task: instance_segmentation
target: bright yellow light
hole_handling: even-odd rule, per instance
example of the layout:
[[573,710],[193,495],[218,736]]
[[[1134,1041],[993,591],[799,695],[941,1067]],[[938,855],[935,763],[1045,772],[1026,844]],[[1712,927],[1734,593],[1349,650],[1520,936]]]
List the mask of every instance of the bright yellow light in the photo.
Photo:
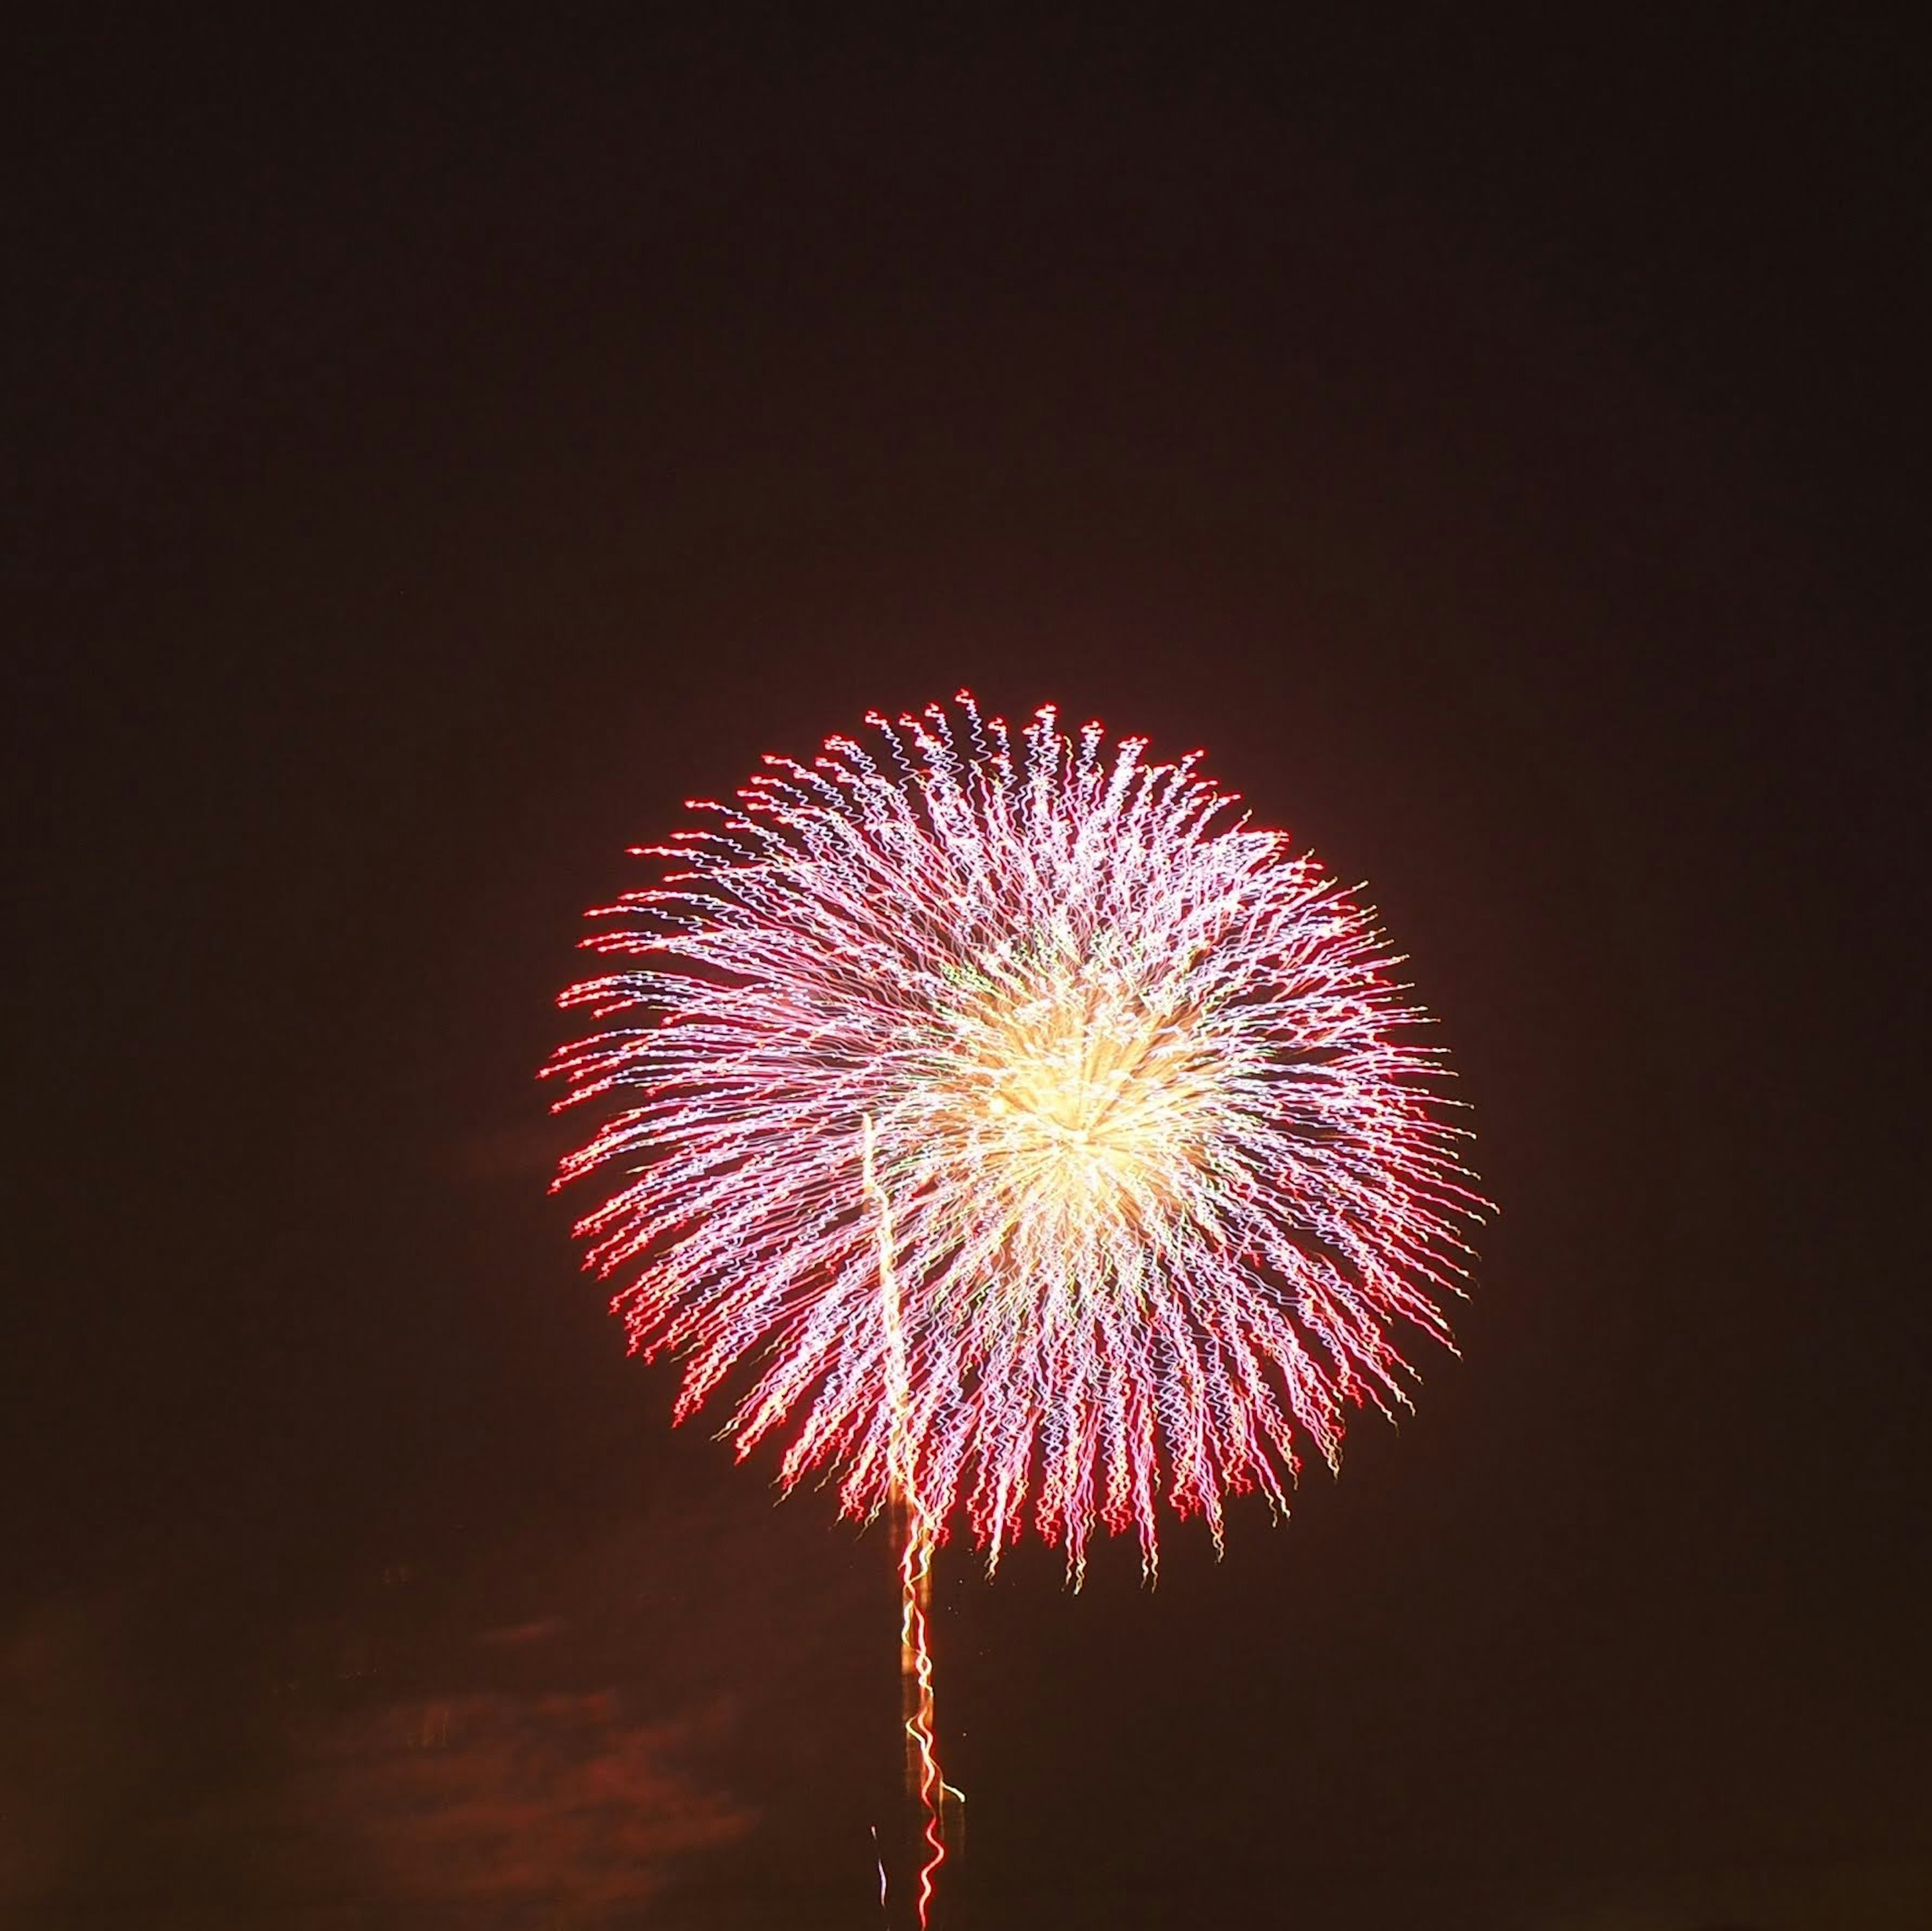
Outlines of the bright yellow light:
[[1210,1089],[1210,1060],[1189,1015],[1155,1011],[1117,973],[1058,964],[974,988],[958,1000],[952,1016],[966,1071],[952,1123],[983,1177],[1006,1193],[1012,1218],[1023,1221],[1042,1213],[1060,1223],[1132,1218],[1148,1201],[1168,1201],[1174,1162],[1191,1161],[1203,1134],[1199,1105]]

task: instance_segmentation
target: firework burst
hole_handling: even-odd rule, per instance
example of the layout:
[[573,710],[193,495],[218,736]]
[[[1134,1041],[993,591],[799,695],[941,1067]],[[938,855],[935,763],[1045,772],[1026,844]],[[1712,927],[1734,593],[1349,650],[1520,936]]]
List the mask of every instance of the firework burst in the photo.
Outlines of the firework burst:
[[1404,1333],[1448,1339],[1440,1302],[1456,1287],[1481,1209],[1432,1087],[1444,1072],[1370,913],[1279,832],[1259,829],[1187,758],[1150,763],[1142,739],[1063,731],[1050,707],[1018,734],[960,695],[956,710],[869,720],[874,747],[836,737],[811,765],[773,757],[730,804],[692,801],[709,822],[641,853],[664,862],[656,882],[623,896],[586,946],[620,963],[563,996],[599,1029],[560,1052],[550,1069],[602,1122],[556,1183],[602,1175],[612,1191],[580,1224],[590,1268],[612,1279],[634,1351],[682,1360],[682,1420],[745,1366],[726,1429],[742,1455],[785,1432],[781,1480],[828,1476],[854,1518],[907,1503],[926,1551],[962,1519],[992,1564],[1028,1522],[1064,1547],[1077,1584],[1095,1523],[1137,1535],[1150,1574],[1157,1561],[1159,1506],[1205,1519],[1219,1546],[1228,1495],[1258,1490],[1280,1510],[1306,1448],[1335,1464],[1349,1407],[1407,1403]]

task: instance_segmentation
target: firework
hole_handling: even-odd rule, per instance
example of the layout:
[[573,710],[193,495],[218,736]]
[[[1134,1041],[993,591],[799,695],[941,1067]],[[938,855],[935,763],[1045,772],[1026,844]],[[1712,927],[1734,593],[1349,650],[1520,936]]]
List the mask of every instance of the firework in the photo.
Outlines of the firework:
[[1370,913],[1280,832],[1259,828],[1187,757],[1154,763],[1136,737],[1107,750],[1098,724],[1068,735],[1048,707],[1017,735],[962,693],[955,710],[869,720],[874,747],[835,737],[810,766],[776,756],[729,803],[692,801],[706,821],[640,853],[661,862],[656,881],[603,909],[588,946],[615,966],[563,995],[599,1029],[560,1053],[550,1069],[602,1122],[556,1183],[603,1175],[610,1194],[580,1222],[590,1268],[613,1280],[634,1351],[682,1360],[682,1420],[736,1376],[726,1430],[742,1456],[782,1433],[782,1483],[830,1478],[848,1515],[903,1513],[902,1595],[929,1817],[938,1816],[923,1612],[933,1547],[962,1523],[992,1566],[1028,1522],[1064,1549],[1077,1587],[1096,1524],[1136,1536],[1150,1576],[1157,1565],[1160,1508],[1204,1518],[1218,1548],[1229,1495],[1257,1491],[1281,1512],[1306,1448],[1334,1465],[1350,1407],[1407,1404],[1404,1333],[1448,1339],[1441,1301],[1457,1288],[1480,1210],[1434,1084],[1443,1072]]

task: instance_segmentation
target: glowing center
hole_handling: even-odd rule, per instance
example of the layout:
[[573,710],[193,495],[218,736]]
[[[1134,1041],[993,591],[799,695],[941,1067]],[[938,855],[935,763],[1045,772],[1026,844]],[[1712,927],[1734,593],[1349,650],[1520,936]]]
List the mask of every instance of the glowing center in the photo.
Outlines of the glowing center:
[[1201,1043],[1185,1018],[1160,1015],[1124,986],[1070,971],[1024,989],[1004,988],[970,1001],[954,1015],[969,1073],[961,1097],[979,1153],[1006,1182],[1040,1202],[1100,1204],[1099,1196],[1118,1200],[1124,1192],[1166,1192],[1159,1176],[1189,1156],[1202,1137],[1201,1102],[1209,1085]]

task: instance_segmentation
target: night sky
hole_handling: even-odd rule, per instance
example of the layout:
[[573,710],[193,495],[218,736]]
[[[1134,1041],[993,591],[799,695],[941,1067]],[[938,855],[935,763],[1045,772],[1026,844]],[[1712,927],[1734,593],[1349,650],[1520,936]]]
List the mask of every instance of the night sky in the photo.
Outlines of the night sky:
[[1414,1417],[1356,1422],[1342,1476],[1308,1475],[1288,1527],[1240,1505],[1220,1564],[1198,1523],[1174,1530],[1150,1594],[1130,1543],[1104,1545],[1078,1597],[1036,1544],[986,1583],[962,1550],[943,1558],[936,1633],[947,1769],[971,1801],[956,1927],[1886,1930],[1932,1918],[1924,1018],[1923,100],[1905,48],[1823,9],[1698,10],[1668,23],[1418,8],[1400,27],[1264,33],[1171,13],[866,27],[694,7],[422,27],[321,8],[267,25],[87,19],[14,48],[4,313],[12,1068],[0,1562],[0,1923],[44,1927],[858,1927],[878,1924],[871,1828],[897,1816],[896,1609],[890,1545],[669,1414],[676,1370],[630,1361],[545,1182],[568,1144],[538,1084],[586,906],[641,880],[625,853],[778,751],[970,685],[992,708],[1062,707],[1186,751],[1371,893],[1456,1058],[1499,1219]]

